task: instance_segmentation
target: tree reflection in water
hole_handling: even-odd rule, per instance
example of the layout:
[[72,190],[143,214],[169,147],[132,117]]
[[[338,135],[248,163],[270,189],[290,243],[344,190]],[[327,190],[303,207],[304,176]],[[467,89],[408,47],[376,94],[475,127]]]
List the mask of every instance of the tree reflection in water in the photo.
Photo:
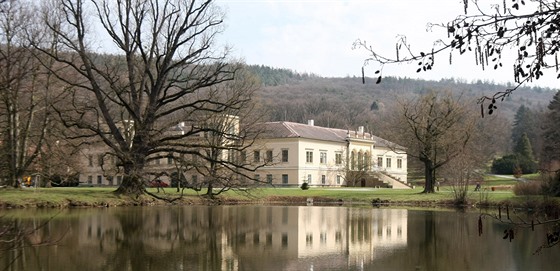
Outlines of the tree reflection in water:
[[[512,244],[500,240],[504,227],[490,220],[484,221],[489,232],[479,238],[477,230],[477,214],[451,211],[416,211],[346,207],[292,206],[187,206],[183,207],[151,207],[67,210],[34,237],[39,239],[64,234],[64,239],[55,246],[21,248],[17,253],[22,256],[11,265],[9,270],[138,270],[142,271],[165,270],[307,270],[311,268],[318,270],[485,270],[491,266],[497,270],[526,269],[554,270],[559,263],[558,247],[533,257],[530,248],[536,248],[541,240],[528,233]],[[0,258],[3,267],[15,258],[16,253],[3,253]],[[28,212],[29,219],[20,218],[20,223],[38,223],[41,219]],[[18,217],[25,217],[25,211]]]

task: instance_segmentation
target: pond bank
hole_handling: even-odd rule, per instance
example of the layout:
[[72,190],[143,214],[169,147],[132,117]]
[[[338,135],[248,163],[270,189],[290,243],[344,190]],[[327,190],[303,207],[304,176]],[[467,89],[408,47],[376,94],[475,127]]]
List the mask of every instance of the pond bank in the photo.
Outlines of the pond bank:
[[[115,188],[109,187],[94,187],[92,188],[30,188],[24,189],[0,188],[0,208],[62,208],[95,207],[140,206],[171,205],[238,205],[242,204],[291,205],[355,205],[429,207],[457,207],[453,199],[453,191],[443,188],[435,194],[421,194],[422,189],[407,190],[358,188],[315,188],[304,191],[300,189],[290,188],[262,188],[250,190],[229,191],[218,196],[213,200],[191,191],[178,192],[172,187],[159,192],[155,189],[147,189],[155,196],[145,195],[135,197],[118,195],[114,193]],[[542,196],[516,196],[510,191],[501,190],[497,191],[486,190],[481,192],[470,192],[468,198],[468,203],[458,207],[476,207],[511,206],[519,208],[538,208],[542,205],[553,206],[560,206],[558,199],[548,199],[544,200]]]

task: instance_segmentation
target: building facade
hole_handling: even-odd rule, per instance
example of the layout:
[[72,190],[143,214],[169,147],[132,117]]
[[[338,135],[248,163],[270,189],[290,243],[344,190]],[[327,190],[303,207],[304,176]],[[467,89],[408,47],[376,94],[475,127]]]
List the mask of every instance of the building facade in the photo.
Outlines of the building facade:
[[[236,158],[259,166],[252,177],[256,180],[278,186],[300,186],[304,183],[314,186],[336,187],[340,186],[410,188],[407,183],[407,156],[404,148],[366,132],[362,126],[355,130],[347,130],[315,126],[313,120],[305,124],[290,122],[264,122],[259,128],[261,130],[257,139]],[[115,166],[117,164],[108,153],[108,148],[95,144],[82,151],[81,163],[83,171],[80,175],[80,182],[92,185],[120,185],[123,179],[122,174]],[[172,153],[167,156],[151,159],[147,165],[147,172],[165,182],[171,184],[170,175],[177,170],[177,162]],[[195,183],[205,178],[198,172],[184,172],[185,177],[189,183]],[[169,132],[182,133],[183,126],[180,124]],[[231,159],[232,153],[223,152],[223,159]],[[201,140],[206,136],[200,134]]]
[[251,150],[250,158],[256,163],[265,161],[267,165],[257,171],[255,177],[275,185],[288,186],[299,186],[304,183],[314,186],[384,186],[396,188],[410,188],[407,184],[407,156],[404,148],[364,131],[364,127],[359,127],[355,131],[315,126],[312,120],[305,124],[290,122],[272,122],[264,123],[264,132],[260,139],[260,144],[255,144],[256,148]]

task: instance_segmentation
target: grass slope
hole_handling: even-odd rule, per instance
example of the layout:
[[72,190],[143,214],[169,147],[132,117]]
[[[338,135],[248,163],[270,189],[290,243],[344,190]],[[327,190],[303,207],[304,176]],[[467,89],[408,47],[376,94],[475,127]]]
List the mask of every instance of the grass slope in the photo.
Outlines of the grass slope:
[[[422,194],[422,188],[404,190],[394,189],[354,188],[332,188],[312,187],[308,190],[302,190],[298,188],[282,188],[266,187],[248,190],[227,191],[218,196],[216,200],[208,201],[192,190],[185,190],[185,194],[178,193],[175,188],[165,188],[164,192],[157,192],[155,188],[149,188],[148,191],[160,197],[171,199],[181,198],[172,203],[177,204],[304,204],[311,199],[316,203],[369,204],[373,203],[393,205],[451,205],[454,198],[454,192],[452,186],[442,186],[436,194]],[[116,188],[112,187],[73,187],[71,188],[25,188],[21,189],[5,188],[0,188],[0,208],[45,207],[65,208],[69,207],[86,206],[104,207],[112,206],[151,205],[169,204],[148,195],[137,197],[119,196],[113,193]],[[528,206],[542,200],[542,196],[515,196],[511,189],[517,181],[510,176],[489,176],[482,185],[481,191],[475,193],[474,186],[469,187],[469,201],[471,205],[479,204],[496,205],[505,203],[521,206]]]

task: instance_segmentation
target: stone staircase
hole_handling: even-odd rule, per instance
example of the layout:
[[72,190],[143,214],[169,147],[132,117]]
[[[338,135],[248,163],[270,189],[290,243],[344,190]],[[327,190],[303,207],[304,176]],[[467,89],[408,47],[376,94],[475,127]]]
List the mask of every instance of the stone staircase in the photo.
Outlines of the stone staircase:
[[394,177],[389,174],[383,172],[379,172],[376,174],[377,179],[383,183],[387,185],[382,187],[387,187],[395,189],[412,189],[412,186],[407,183],[401,181]]

